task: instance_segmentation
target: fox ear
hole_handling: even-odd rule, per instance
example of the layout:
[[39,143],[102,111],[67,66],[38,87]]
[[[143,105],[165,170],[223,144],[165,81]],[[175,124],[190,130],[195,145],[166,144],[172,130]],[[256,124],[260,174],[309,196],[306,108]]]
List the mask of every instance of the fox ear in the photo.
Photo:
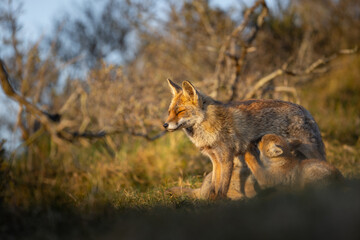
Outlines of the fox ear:
[[182,89],[181,87],[168,78],[167,81],[173,95],[175,95],[179,93]]
[[183,93],[184,95],[195,103],[199,102],[198,101],[198,94],[194,86],[188,81],[184,81],[182,84]]
[[277,144],[273,143],[267,148],[266,153],[266,155],[269,157],[276,157],[280,156],[283,152],[283,150],[281,146],[279,145],[275,145]]

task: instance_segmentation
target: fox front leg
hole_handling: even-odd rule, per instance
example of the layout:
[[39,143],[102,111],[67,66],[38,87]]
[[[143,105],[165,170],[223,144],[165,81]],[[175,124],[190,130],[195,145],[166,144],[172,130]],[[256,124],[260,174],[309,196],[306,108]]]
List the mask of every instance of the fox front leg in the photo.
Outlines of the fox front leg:
[[214,151],[212,150],[207,150],[206,153],[210,158],[212,163],[213,169],[211,176],[211,183],[209,187],[208,188],[208,192],[209,193],[205,194],[209,196],[209,199],[215,199],[220,186],[219,183],[220,183],[221,173],[221,167],[218,159]]
[[224,198],[227,196],[227,192],[228,192],[232,174],[233,170],[233,165],[234,153],[230,151],[228,152],[221,152],[221,154],[218,159],[219,159],[220,166],[221,168],[221,172],[219,184],[219,189],[216,193],[218,198]]
[[211,185],[209,189],[209,199],[225,198],[229,187],[232,173],[233,165],[233,160],[234,156],[233,152],[229,151],[224,151],[224,148],[220,147],[216,148],[211,148],[203,149],[204,153],[206,153],[210,158],[212,162],[213,168],[211,179]]

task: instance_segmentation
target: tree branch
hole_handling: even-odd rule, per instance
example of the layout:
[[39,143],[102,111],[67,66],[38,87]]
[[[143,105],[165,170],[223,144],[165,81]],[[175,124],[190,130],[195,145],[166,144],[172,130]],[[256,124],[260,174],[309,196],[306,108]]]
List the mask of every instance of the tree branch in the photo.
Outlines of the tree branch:
[[329,57],[325,57],[318,59],[311,64],[303,71],[292,71],[288,69],[288,62],[284,63],[282,67],[263,77],[258,80],[245,96],[245,99],[248,99],[254,96],[255,93],[267,83],[279,76],[283,75],[284,74],[292,76],[303,76],[311,74],[316,70],[319,66],[327,64],[331,61],[338,57],[340,55],[357,53],[358,48],[357,46],[353,49],[345,49],[341,50],[337,53],[332,55]]

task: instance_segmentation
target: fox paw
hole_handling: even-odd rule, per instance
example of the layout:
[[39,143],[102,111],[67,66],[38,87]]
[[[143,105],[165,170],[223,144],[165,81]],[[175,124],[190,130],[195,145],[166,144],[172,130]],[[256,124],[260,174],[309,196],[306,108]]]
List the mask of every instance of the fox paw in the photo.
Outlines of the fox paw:
[[215,194],[215,190],[211,190],[213,191],[210,191],[209,198],[209,200],[218,200],[225,199],[228,197],[220,192],[216,193]]

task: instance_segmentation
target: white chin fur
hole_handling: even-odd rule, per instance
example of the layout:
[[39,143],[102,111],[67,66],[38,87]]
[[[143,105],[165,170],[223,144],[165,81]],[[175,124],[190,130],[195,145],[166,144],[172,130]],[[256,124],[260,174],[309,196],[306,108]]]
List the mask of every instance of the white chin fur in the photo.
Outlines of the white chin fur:
[[167,130],[172,131],[177,130],[185,121],[185,119],[181,118],[178,122],[177,124],[170,122],[168,127]]
[[168,125],[167,130],[172,131],[176,130],[177,129],[179,125],[178,125],[174,123],[169,123],[169,127]]

